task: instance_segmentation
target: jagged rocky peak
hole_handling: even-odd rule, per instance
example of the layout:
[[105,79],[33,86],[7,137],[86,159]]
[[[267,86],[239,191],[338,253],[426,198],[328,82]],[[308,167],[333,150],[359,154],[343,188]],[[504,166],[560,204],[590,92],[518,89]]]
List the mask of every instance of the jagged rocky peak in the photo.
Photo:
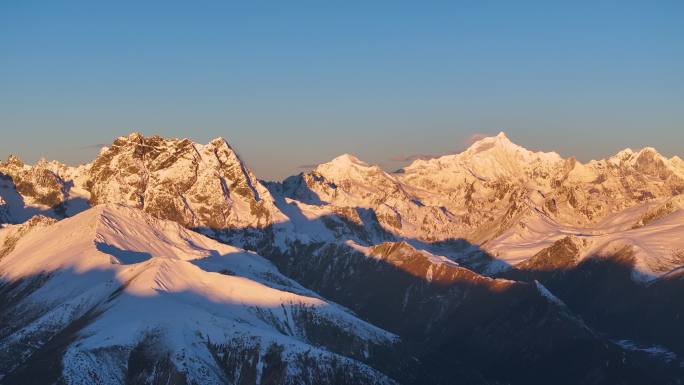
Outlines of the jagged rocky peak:
[[22,167],[24,166],[24,162],[17,156],[13,154],[10,154],[7,159],[4,163],[0,162],[4,167],[8,167],[12,166],[17,167]]
[[651,147],[646,147],[638,151],[634,151],[628,148],[604,160],[592,161],[588,163],[588,166],[618,178],[635,180],[637,184],[652,183],[658,184],[663,183],[681,193],[683,191],[680,187],[684,181],[684,163],[679,157],[675,156],[669,159],[662,155],[655,149]]
[[628,148],[619,152],[607,160],[609,164],[615,167],[629,170],[633,170],[640,173],[662,179],[666,179],[674,175],[680,178],[684,178],[684,170],[681,166],[681,159],[675,157],[668,159],[662,155],[654,147],[646,147],[636,152]]
[[607,215],[627,208],[654,200],[667,199],[684,192],[684,174],[675,159],[667,159],[650,146],[637,151],[628,148],[606,159],[594,160],[582,165],[578,163],[564,178],[559,178],[552,195],[559,206],[567,205],[564,222],[578,224],[586,221],[595,222]]
[[120,203],[142,209],[161,218],[174,220],[188,227],[205,227],[217,229],[267,226],[281,216],[267,191],[223,138],[217,138],[205,145],[197,144],[188,139],[166,139],[159,136],[146,137],[136,132],[116,139],[111,146],[102,151],[92,165],[87,185],[93,204],[106,203]]
[[620,151],[606,159],[607,162],[615,166],[635,165],[635,163],[662,160],[669,161],[664,157],[653,147],[645,147],[637,151],[630,148],[626,148]]
[[612,160],[614,164],[615,163],[619,164],[621,162],[626,160],[630,158],[634,155],[634,151],[630,148],[625,148],[609,158],[609,160]]
[[21,194],[13,200],[23,201],[24,204],[33,204],[52,207],[56,206],[64,202],[66,198],[65,183],[59,173],[67,167],[56,161],[50,162],[42,159],[32,166],[27,165],[14,155],[10,155],[6,162],[0,162],[0,176],[4,178],[9,185],[3,185],[6,194]]

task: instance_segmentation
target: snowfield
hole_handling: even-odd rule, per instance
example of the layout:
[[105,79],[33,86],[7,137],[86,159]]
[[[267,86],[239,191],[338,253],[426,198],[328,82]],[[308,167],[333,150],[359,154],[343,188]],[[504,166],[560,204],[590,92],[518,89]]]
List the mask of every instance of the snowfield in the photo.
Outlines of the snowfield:
[[4,283],[21,282],[41,277],[40,285],[15,306],[22,311],[12,326],[14,332],[0,341],[3,356],[20,349],[25,358],[38,349],[41,342],[23,346],[23,342],[41,335],[39,341],[45,341],[45,333],[57,333],[78,319],[88,318],[88,322],[80,329],[64,355],[64,375],[68,383],[82,384],[96,378],[95,383],[120,383],[125,374],[125,355],[146,339],[158,339],[161,349],[168,351],[174,366],[198,383],[226,383],[219,366],[212,357],[209,344],[237,344],[243,348],[252,347],[263,356],[272,345],[282,346],[284,358],[304,353],[323,365],[335,358],[375,378],[385,378],[360,362],[334,353],[325,348],[325,341],[309,341],[307,320],[347,335],[357,343],[361,358],[372,345],[391,345],[397,341],[397,337],[358,319],[346,309],[327,301],[280,274],[272,264],[256,254],[210,240],[173,222],[156,219],[140,210],[116,205],[100,205],[75,216],[23,235],[11,252],[0,260],[0,278]]
[[511,228],[500,236],[486,243],[484,249],[509,266],[514,266],[525,261],[553,243],[567,236],[575,236],[583,241],[580,259],[611,254],[626,246],[630,247],[636,259],[634,279],[641,281],[650,281],[671,272],[684,264],[684,211],[681,199],[670,200],[672,209],[660,217],[646,224],[639,224],[639,218],[654,208],[662,207],[666,202],[660,201],[628,209],[609,216],[596,225],[583,227],[561,225],[544,215],[537,213],[534,218],[525,221],[525,228]]

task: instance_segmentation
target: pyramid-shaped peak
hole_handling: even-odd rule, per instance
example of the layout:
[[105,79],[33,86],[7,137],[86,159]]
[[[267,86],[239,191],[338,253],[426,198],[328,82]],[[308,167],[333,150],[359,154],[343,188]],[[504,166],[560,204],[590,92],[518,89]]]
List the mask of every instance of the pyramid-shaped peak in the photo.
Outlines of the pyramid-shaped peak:
[[344,154],[337,156],[339,157],[334,158],[334,161],[359,161],[359,159],[355,156],[352,154],[348,153],[344,153]]
[[532,163],[540,163],[557,164],[563,161],[562,157],[554,152],[539,152],[531,151],[510,141],[505,132],[500,132],[496,135],[483,137],[479,133],[470,137],[477,140],[462,153],[446,155],[428,160],[416,160],[402,170],[406,174],[418,170],[423,173],[427,169],[461,169],[467,164],[468,173],[476,173],[480,179],[486,179],[504,176],[509,177],[519,175],[522,167]]
[[364,178],[369,175],[376,175],[385,173],[378,166],[369,164],[359,159],[355,156],[351,154],[346,153],[337,157],[326,163],[321,164],[315,167],[313,171],[333,180],[338,179],[346,179],[350,178],[355,179],[360,177]]
[[482,138],[474,142],[465,152],[472,153],[477,153],[489,150],[494,148],[515,151],[527,151],[526,149],[512,142],[503,131],[496,135]]
[[539,160],[547,162],[557,162],[562,160],[561,156],[554,152],[542,152],[532,151],[512,142],[504,132],[499,132],[496,136],[486,137],[479,140],[474,143],[463,153],[459,156],[467,158],[474,157],[513,157],[528,161]]
[[501,130],[498,134],[491,136],[485,136],[478,134],[471,136],[474,137],[479,137],[479,138],[475,143],[483,141],[486,142],[511,142],[506,133],[502,131]]
[[343,153],[345,154],[340,155],[333,159],[326,164],[332,165],[336,165],[345,166],[353,164],[364,166],[368,166],[367,162],[364,162],[357,157],[353,155],[348,153]]
[[138,132],[134,132],[127,135],[117,137],[113,142],[111,146],[104,146],[100,153],[113,149],[119,153],[123,147],[131,150],[138,151],[137,148],[141,147],[155,151],[172,153],[184,149],[190,149],[194,148],[199,151],[203,148],[214,149],[225,149],[227,153],[233,153],[234,149],[230,145],[223,137],[218,137],[210,140],[208,144],[200,144],[188,138],[166,137],[155,135],[146,136]]
[[504,131],[500,131],[499,133],[495,135],[475,134],[474,134],[470,136],[471,140],[473,143],[482,142],[487,142],[506,141],[510,141],[510,140],[507,135]]

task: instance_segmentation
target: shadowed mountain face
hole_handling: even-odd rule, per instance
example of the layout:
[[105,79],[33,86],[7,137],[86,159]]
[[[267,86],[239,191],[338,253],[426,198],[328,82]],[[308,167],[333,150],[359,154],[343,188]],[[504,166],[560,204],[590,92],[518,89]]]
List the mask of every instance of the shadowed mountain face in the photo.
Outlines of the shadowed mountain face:
[[684,313],[684,299],[681,295],[684,289],[681,269],[677,269],[645,284],[633,278],[637,258],[633,245],[627,245],[607,250],[602,253],[581,258],[581,241],[569,237],[558,241],[516,268],[500,274],[507,278],[528,281],[537,280],[542,283],[588,323],[615,340],[628,340],[643,348],[651,348],[654,354],[660,354],[668,360],[679,361],[684,354],[684,337],[680,332],[681,318]]
[[451,384],[681,384],[684,341],[679,337],[684,259],[684,163],[677,157],[667,159],[650,148],[623,151],[606,159],[582,164],[554,153],[532,152],[510,142],[504,134],[480,140],[460,154],[418,161],[393,174],[346,154],[280,182],[260,182],[222,138],[203,145],[190,141],[133,134],[118,138],[91,163],[74,168],[46,160],[30,167],[14,157],[0,163],[0,223],[11,223],[0,228],[0,317],[0,383],[20,383],[31,372],[36,383],[84,383],[83,372],[97,383],[338,384],[352,383]]
[[304,246],[296,252],[308,258],[286,255],[271,257],[280,270],[330,299],[349,307],[368,321],[400,335],[412,346],[423,365],[420,377],[422,383],[458,383],[461,374],[450,369],[464,364],[490,381],[506,383],[534,384],[619,383],[666,382],[680,374],[676,364],[664,364],[668,374],[661,376],[651,375],[645,367],[651,359],[625,351],[592,329],[540,284],[488,278],[403,243],[385,243],[367,249],[338,245]]
[[[7,384],[92,383],[239,383],[243,384],[284,383],[340,383],[393,384],[388,374],[396,376],[406,364],[398,337],[360,320],[344,308],[329,302],[282,275],[267,261],[256,254],[215,242],[171,222],[156,219],[136,209],[112,205],[95,207],[74,217],[58,222],[37,219],[16,228],[11,242],[5,242],[0,261],[0,320],[0,381]],[[384,374],[370,364],[389,373]]]

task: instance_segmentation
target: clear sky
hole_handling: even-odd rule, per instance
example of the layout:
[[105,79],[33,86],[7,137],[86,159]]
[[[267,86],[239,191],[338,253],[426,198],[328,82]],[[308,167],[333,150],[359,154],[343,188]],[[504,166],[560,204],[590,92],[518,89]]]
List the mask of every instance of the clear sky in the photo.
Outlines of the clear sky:
[[583,160],[604,157],[626,147],[654,146],[666,155],[684,155],[684,1],[413,1],[339,1],[184,1],[0,1],[0,157],[15,153],[31,163],[41,156],[71,163],[87,162],[97,153],[96,146],[132,131],[205,141],[218,136],[225,137],[262,179],[278,179],[301,171],[299,167],[328,160],[346,151],[391,170],[403,166],[401,159],[417,154],[441,154],[460,150],[472,134],[506,132],[513,141],[531,149],[553,150]]

